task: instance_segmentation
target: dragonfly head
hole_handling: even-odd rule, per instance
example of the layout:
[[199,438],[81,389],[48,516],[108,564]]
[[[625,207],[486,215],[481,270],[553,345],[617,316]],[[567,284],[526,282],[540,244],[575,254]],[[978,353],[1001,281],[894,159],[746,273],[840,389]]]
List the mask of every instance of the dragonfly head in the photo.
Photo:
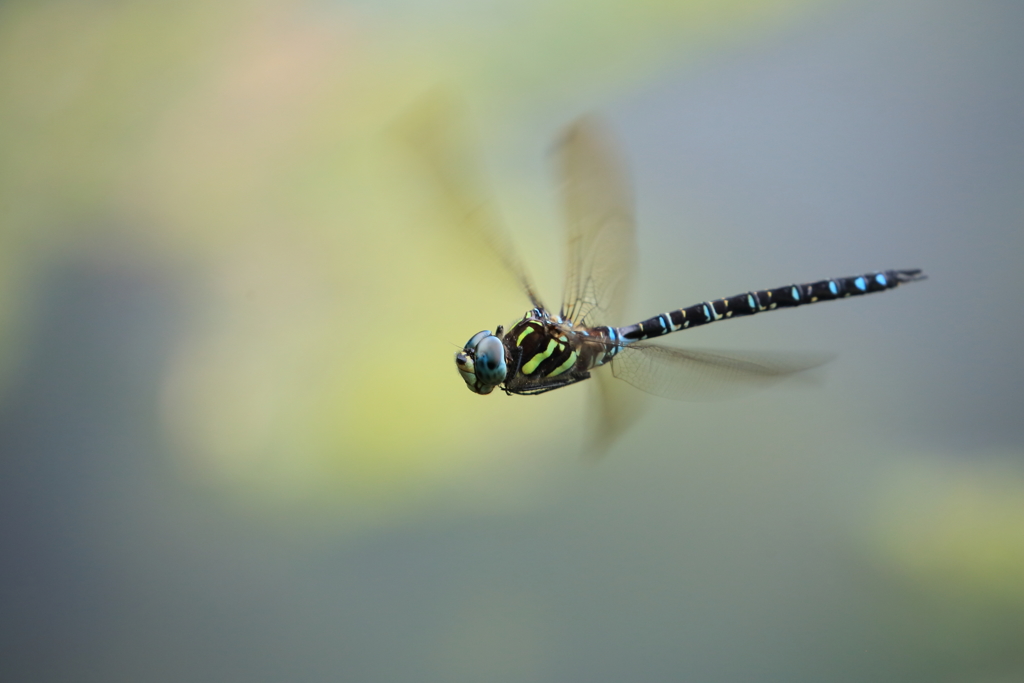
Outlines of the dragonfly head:
[[[487,329],[473,336],[466,344],[462,351],[456,353],[455,358],[457,369],[471,391],[480,394],[488,394],[505,380],[507,372],[504,345],[499,337],[494,335]],[[497,333],[501,334],[500,326]]]

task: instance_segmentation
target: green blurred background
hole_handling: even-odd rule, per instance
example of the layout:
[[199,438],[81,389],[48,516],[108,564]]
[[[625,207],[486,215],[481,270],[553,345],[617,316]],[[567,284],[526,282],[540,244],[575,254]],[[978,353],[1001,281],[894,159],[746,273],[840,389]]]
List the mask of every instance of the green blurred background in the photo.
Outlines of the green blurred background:
[[[762,0],[601,2],[525,0],[62,2],[0,2],[0,679],[7,681],[1024,681],[1024,322],[1016,297],[1024,288],[1024,6],[1011,2]],[[587,383],[537,398],[471,395],[455,371],[451,355],[473,332],[515,319],[528,304],[490,260],[459,242],[394,135],[395,123],[438,85],[464,100],[490,187],[547,302],[560,297],[562,243],[547,151],[558,130],[581,113],[599,112],[620,140],[637,193],[641,272],[627,321],[739,291],[887,268],[923,268],[931,279],[886,294],[732,322],[669,338],[679,346],[836,352],[819,376],[721,403],[648,402],[646,415],[596,464],[580,456],[589,409]]]

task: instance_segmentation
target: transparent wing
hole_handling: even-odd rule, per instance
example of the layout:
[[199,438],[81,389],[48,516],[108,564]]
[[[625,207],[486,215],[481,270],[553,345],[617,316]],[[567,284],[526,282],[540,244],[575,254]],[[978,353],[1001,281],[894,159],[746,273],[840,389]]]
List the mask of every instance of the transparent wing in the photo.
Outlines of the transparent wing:
[[484,182],[463,110],[451,95],[438,91],[425,98],[398,123],[397,133],[420,160],[434,185],[446,210],[457,224],[460,239],[469,246],[478,245],[492,253],[517,280],[535,307],[543,307],[510,240]]
[[705,400],[729,397],[760,386],[769,385],[787,376],[822,365],[832,359],[832,355],[802,353],[715,351],[676,348],[647,343],[629,345],[622,348],[611,364],[613,375],[639,389],[652,394],[678,400]]
[[587,457],[595,460],[603,457],[612,443],[641,416],[645,408],[645,397],[615,379],[612,372],[612,367],[598,367],[591,371],[596,390],[590,392],[591,408],[587,411],[589,426],[588,432],[589,436],[584,453]]
[[635,227],[632,194],[618,154],[605,129],[594,118],[581,118],[569,127],[557,143],[554,151],[567,234],[567,253],[566,276],[561,314],[576,325],[621,324],[622,310],[631,287],[636,265]]

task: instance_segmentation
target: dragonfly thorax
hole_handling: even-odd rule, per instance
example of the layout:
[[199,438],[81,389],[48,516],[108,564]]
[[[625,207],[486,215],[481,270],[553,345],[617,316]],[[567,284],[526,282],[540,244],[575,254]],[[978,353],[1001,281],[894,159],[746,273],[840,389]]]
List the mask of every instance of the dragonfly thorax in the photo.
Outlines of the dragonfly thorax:
[[[489,329],[476,334],[468,341],[463,349],[455,354],[457,369],[471,391],[480,394],[488,394],[506,379],[507,369],[505,354],[505,347],[499,336],[493,335]],[[500,326],[497,335],[502,333]]]

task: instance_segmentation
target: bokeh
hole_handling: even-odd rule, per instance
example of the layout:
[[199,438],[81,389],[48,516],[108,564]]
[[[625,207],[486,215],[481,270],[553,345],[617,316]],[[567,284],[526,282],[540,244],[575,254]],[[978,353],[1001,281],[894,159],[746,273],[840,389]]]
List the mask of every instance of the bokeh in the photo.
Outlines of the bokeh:
[[[1024,234],[1024,8],[1001,2],[766,0],[595,2],[349,1],[7,2],[0,6],[0,680],[65,681],[1011,681],[1024,680],[1024,360],[1021,356]],[[715,325],[668,338],[676,346],[836,353],[824,369],[725,402],[678,402],[631,395],[645,414],[598,458],[586,453],[593,406],[587,383],[537,397],[473,396],[454,371],[453,353],[476,331],[513,321],[530,305],[496,258],[457,225],[407,145],[408,125],[440,91],[458,103],[458,127],[478,165],[475,179],[552,308],[561,294],[562,236],[549,150],[560,129],[583,113],[603,116],[629,164],[637,203],[640,269],[627,321],[741,291],[889,268],[924,268],[930,279],[891,292]]]

